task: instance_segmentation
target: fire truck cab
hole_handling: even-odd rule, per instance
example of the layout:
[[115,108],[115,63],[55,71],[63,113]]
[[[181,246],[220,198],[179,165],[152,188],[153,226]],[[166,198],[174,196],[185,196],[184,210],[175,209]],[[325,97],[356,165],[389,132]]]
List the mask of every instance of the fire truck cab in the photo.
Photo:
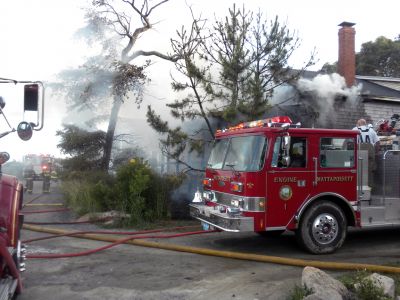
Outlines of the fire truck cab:
[[[23,216],[21,212],[23,205],[23,186],[16,177],[5,174],[1,172],[1,167],[11,156],[6,152],[0,152],[0,299],[15,299],[16,295],[22,292],[22,279],[20,273],[25,271],[25,255],[26,251],[25,247],[21,242],[21,232],[23,220]],[[41,130],[43,126],[44,98],[44,88],[43,83],[39,82],[25,81],[19,81],[11,79],[0,78],[0,83],[12,84],[14,86],[22,84],[24,94],[23,103],[24,121],[20,122],[15,129],[6,118],[4,109],[5,105],[5,101],[0,96],[0,115],[4,118],[10,129],[0,134],[1,139],[9,134],[16,132],[23,141],[27,141],[32,137],[33,131],[37,131]],[[24,114],[36,117],[36,122],[26,121],[30,118]],[[4,141],[3,147],[10,146],[9,142]]]
[[330,253],[340,248],[345,240],[348,226],[358,227],[400,225],[399,167],[400,159],[399,150],[387,150],[383,152],[375,153],[372,145],[357,144],[358,130],[346,130],[300,128],[298,124],[292,124],[290,117],[276,117],[259,121],[243,123],[225,130],[217,131],[203,182],[203,194],[197,194],[190,206],[190,215],[200,220],[204,225],[231,232],[250,231],[261,233],[281,233],[286,230],[294,231],[299,244],[308,251],[315,254]]

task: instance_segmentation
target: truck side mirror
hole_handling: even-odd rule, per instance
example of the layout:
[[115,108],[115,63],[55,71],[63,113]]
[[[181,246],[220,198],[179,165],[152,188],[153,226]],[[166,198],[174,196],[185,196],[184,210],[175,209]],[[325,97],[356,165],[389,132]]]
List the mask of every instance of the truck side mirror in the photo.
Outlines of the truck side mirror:
[[32,126],[32,130],[38,131],[43,128],[44,114],[44,99],[45,89],[43,83],[39,81],[35,82],[24,82],[24,120],[28,121]]
[[282,161],[283,166],[287,167],[289,166],[291,161],[289,151],[290,151],[291,141],[291,137],[288,135],[287,135],[283,137],[282,152],[283,152]]
[[32,125],[30,123],[23,121],[18,124],[17,131],[18,136],[24,141],[26,141],[30,139],[32,137],[33,131]]
[[285,150],[289,151],[290,146],[291,142],[291,136],[287,135],[283,137],[284,142],[283,146]]
[[0,152],[0,166],[6,162],[10,159],[10,156],[8,152]]
[[284,167],[288,167],[290,165],[291,161],[291,160],[290,156],[284,156],[282,159],[282,163]]
[[39,85],[37,84],[28,84],[24,86],[24,111],[38,111],[39,107]]

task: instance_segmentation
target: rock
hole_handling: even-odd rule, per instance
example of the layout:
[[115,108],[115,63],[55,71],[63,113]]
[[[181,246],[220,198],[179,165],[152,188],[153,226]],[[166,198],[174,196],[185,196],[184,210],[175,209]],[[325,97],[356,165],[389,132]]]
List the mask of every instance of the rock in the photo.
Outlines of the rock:
[[374,284],[375,285],[379,287],[382,287],[383,289],[384,294],[392,298],[392,300],[395,296],[395,283],[393,279],[389,277],[375,273],[374,273],[367,277],[366,278],[371,280]]
[[338,292],[332,289],[326,289],[325,291],[311,294],[311,295],[305,297],[303,300],[325,300],[329,299],[330,300],[340,300],[344,299]]
[[[343,284],[326,273],[316,268],[307,266],[303,269],[302,276],[302,285],[306,285],[307,287],[312,289],[314,293],[304,299],[308,300],[313,299],[351,299],[351,294]],[[316,298],[312,298],[312,296]]]

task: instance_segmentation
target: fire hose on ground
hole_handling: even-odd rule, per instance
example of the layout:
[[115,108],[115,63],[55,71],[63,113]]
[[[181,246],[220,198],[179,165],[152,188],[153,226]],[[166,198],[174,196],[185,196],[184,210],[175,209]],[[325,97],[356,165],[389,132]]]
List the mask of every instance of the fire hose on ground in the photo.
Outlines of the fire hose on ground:
[[[190,235],[202,234],[212,232],[216,232],[211,230],[212,231],[200,231],[188,232],[166,235],[150,235],[138,236],[131,233],[129,237],[121,239],[116,239],[115,241],[108,245],[94,249],[76,253],[58,254],[36,255],[27,255],[26,258],[63,258],[83,256],[95,253],[127,242],[134,239],[157,238],[169,238],[180,237]],[[88,231],[86,232],[79,232],[64,234],[60,234],[56,236],[50,236],[24,241],[24,243],[28,243],[33,241],[46,239],[63,236],[77,236],[84,235],[92,233],[97,233],[97,231]],[[124,233],[118,232],[103,232],[103,234],[122,234]],[[140,231],[138,234],[142,234]]]
[[64,206],[64,204],[62,203],[30,203],[23,205],[23,207],[27,207],[32,206],[30,207],[37,206]]
[[[95,231],[87,231],[73,232],[60,229],[28,225],[26,221],[23,227],[24,229],[39,232],[52,234],[52,236],[41,237],[24,241],[29,242],[65,236],[108,242],[112,243],[111,244],[98,248],[77,253],[42,255],[27,255],[27,258],[51,258],[74,257],[92,254],[122,244],[128,244],[146,247],[182,252],[235,259],[254,261],[259,262],[280,264],[301,267],[310,266],[323,269],[342,270],[364,270],[373,272],[394,273],[400,273],[400,267],[387,266],[370,264],[356,263],[329,262],[282,257],[218,250],[180,245],[167,243],[162,243],[142,240],[146,238],[170,238],[193,234],[208,233],[216,231],[185,232],[186,233],[158,236],[140,235],[145,234],[167,231],[166,229],[161,229],[133,232]],[[68,208],[63,209],[23,212],[30,214],[36,213],[59,212],[68,210]],[[79,220],[74,222],[35,222],[48,225],[51,224],[80,224]],[[110,234],[123,235],[131,235],[124,239],[108,236]],[[178,230],[186,227],[169,228],[169,230]],[[27,203],[30,203],[40,197],[36,197]],[[36,224],[32,221],[31,224]]]
[[[370,264],[356,263],[330,262],[281,257],[246,253],[210,249],[166,243],[154,242],[141,239],[150,237],[142,237],[132,236],[123,239],[115,237],[107,236],[104,234],[93,234],[70,232],[60,229],[50,228],[28,225],[23,225],[24,229],[38,232],[49,233],[58,236],[73,236],[79,238],[88,239],[107,242],[111,242],[112,244],[96,249],[98,251],[89,250],[83,255],[87,255],[124,243],[139,246],[190,253],[204,255],[260,262],[287,265],[301,267],[310,266],[323,269],[342,270],[364,270],[373,272],[392,273],[400,273],[400,268],[396,267]],[[56,258],[56,256],[61,254],[47,255],[52,257],[47,258]],[[32,255],[27,255],[27,258],[39,258]],[[169,237],[178,237],[179,234],[174,234]],[[152,238],[160,238],[160,236],[152,236]],[[111,233],[119,234],[116,231]]]

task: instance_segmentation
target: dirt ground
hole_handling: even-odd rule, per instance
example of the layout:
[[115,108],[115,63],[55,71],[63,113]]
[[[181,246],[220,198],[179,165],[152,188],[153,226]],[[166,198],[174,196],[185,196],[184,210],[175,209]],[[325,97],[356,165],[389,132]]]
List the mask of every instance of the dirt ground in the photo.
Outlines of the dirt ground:
[[[285,299],[295,284],[300,284],[302,268],[186,253],[128,245],[120,245],[92,255],[71,258],[51,259],[29,259],[26,263],[27,270],[23,275],[24,292],[17,299],[24,300],[31,300],[126,299]],[[308,254],[299,249],[292,234],[288,233],[278,238],[265,238],[253,233],[233,233],[219,232],[168,239],[156,239],[156,241],[204,248],[315,260],[399,265],[400,261],[400,249],[399,228],[388,230],[352,230],[349,234],[344,246],[335,254],[318,256]],[[65,253],[76,253],[103,246],[103,242],[66,237],[35,242],[28,244],[28,254]],[[25,203],[37,197],[33,203],[61,203],[63,199],[54,183],[50,194],[40,194],[40,185],[36,182],[34,194],[25,196]],[[27,214],[25,218],[26,222],[48,222],[74,220],[72,215],[69,211],[37,214]],[[91,230],[100,228],[91,224],[80,225],[45,225],[54,228],[63,228],[67,230]],[[23,230],[23,240],[48,234]],[[24,207],[24,211],[51,209],[56,207],[32,207]],[[328,272],[336,276],[344,272]]]

